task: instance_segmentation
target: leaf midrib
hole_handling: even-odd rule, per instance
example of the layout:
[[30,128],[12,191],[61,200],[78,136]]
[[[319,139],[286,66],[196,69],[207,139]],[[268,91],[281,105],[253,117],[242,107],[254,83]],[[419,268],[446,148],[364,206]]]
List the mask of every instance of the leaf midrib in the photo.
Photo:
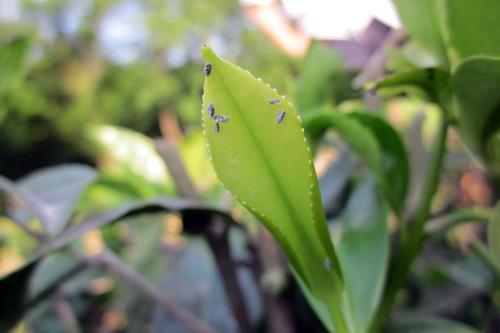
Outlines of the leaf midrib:
[[[287,194],[285,189],[277,175],[278,174],[269,163],[263,163],[267,171],[270,173],[272,181],[275,185],[279,193],[280,199],[285,207],[286,212],[293,226],[297,228],[300,233],[304,233],[306,235],[311,235],[306,232],[305,228],[293,218],[293,215],[299,216]],[[259,139],[253,133],[241,105],[233,95],[222,75],[220,82],[221,82],[227,92],[232,104],[236,106],[238,116],[242,119],[242,122],[246,130],[249,134],[256,147],[259,154],[264,157],[263,161],[268,161],[270,159]],[[305,242],[298,242],[303,244],[314,254],[314,249],[307,236],[304,238]],[[316,255],[311,256],[317,261]]]
[[[228,94],[232,103],[237,106],[238,114],[242,121],[246,130],[257,147],[258,153],[264,157],[263,161],[269,161],[270,159],[263,146],[259,139],[255,136],[250,127],[247,119],[240,104],[234,96],[225,81],[223,75],[220,80]],[[287,194],[276,172],[269,163],[263,163],[263,164],[267,171],[271,174],[271,178],[273,182],[278,190],[280,198],[283,203],[287,208],[287,214],[292,222],[294,224],[294,220],[290,212],[291,211],[295,216],[299,216],[298,215]]]

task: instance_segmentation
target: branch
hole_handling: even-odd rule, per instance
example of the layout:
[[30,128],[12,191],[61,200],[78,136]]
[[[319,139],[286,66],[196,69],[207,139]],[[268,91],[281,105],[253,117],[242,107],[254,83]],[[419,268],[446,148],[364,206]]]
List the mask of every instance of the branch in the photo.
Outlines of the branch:
[[272,285],[264,286],[265,308],[268,325],[268,331],[276,333],[294,333],[295,329],[293,324],[294,320],[292,310],[283,292],[288,274],[286,262],[282,252],[270,233],[261,225],[258,226],[258,247],[255,247],[259,253],[261,265],[260,269],[264,271],[262,274],[267,274],[273,271],[278,273],[282,280],[274,281]]
[[[244,295],[239,285],[236,273],[237,268],[231,257],[231,251],[228,236],[228,229],[226,224],[218,217],[213,217],[212,219],[203,230],[204,235],[213,254],[228,299],[233,313],[237,321],[240,332],[248,332],[252,329],[245,300]],[[174,143],[165,139],[156,140],[156,147],[160,155],[164,160],[180,195],[189,199],[202,200],[202,197],[189,177],[183,162]]]
[[479,209],[465,209],[456,211],[441,217],[429,220],[425,226],[424,230],[426,234],[433,236],[440,236],[448,230],[463,223],[470,222],[487,222],[491,213],[489,209]]
[[394,301],[398,292],[405,282],[407,275],[415,258],[418,254],[421,248],[424,234],[424,226],[430,214],[431,203],[439,184],[441,170],[445,152],[448,127],[448,122],[443,113],[439,129],[434,139],[430,161],[425,176],[425,181],[422,194],[414,217],[410,219],[408,225],[403,226],[408,228],[406,236],[401,242],[397,254],[389,272],[383,297],[374,320],[370,328],[370,332],[379,332],[387,319],[391,312]]
[[89,264],[102,267],[109,270],[123,280],[132,287],[133,287],[149,299],[154,302],[167,313],[173,316],[183,323],[192,331],[198,333],[217,333],[214,329],[201,321],[189,311],[174,304],[161,297],[161,293],[149,282],[125,263],[120,260],[115,254],[108,250],[106,250],[96,256],[90,257],[78,252],[70,252],[79,259]]
[[181,157],[176,147],[174,142],[166,139],[159,139],[155,141],[156,149],[165,162],[169,172],[171,175],[176,186],[178,193],[183,197],[190,199],[202,201],[202,197],[189,177]]

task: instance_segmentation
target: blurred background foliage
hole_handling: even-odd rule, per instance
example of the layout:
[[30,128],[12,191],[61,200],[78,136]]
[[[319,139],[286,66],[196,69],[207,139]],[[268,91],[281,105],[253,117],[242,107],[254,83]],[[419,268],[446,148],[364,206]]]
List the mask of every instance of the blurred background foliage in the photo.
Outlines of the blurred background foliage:
[[[203,79],[200,46],[206,42],[214,46],[226,57],[234,59],[284,92],[292,88],[289,79],[298,69],[298,63],[282,54],[245,21],[238,2],[233,0],[148,0],[144,1],[126,0],[0,0],[0,175],[24,184],[22,189],[34,195],[35,200],[9,202],[6,210],[35,230],[43,231],[48,226],[36,218],[49,217],[51,209],[69,208],[73,225],[98,212],[158,196],[176,196],[178,192],[164,161],[156,150],[154,138],[163,137],[174,141],[190,177],[208,202],[219,203],[222,192],[209,163],[201,131],[199,112]],[[98,267],[81,270],[79,260],[64,253],[47,256],[42,261],[33,257],[42,245],[2,216],[0,220],[0,273],[3,277],[19,268],[11,286],[6,278],[1,286],[0,332],[13,324],[24,314],[22,303],[26,291],[30,298],[65,281],[57,290],[64,300],[57,305],[43,297],[16,328],[15,332],[120,331],[141,332],[152,327],[158,332],[168,325],[172,332],[186,332],[185,326],[173,322],[160,307]],[[221,331],[235,332],[236,328],[212,253],[198,227],[188,231],[177,214],[156,213],[129,217],[119,224],[77,235],[82,237],[72,245],[85,253],[96,253],[106,248],[116,252],[126,264],[154,283],[161,293],[169,294],[180,305],[200,315],[202,319]],[[261,299],[247,270],[238,273],[249,297],[253,322],[262,316]],[[78,187],[87,171],[77,166],[53,170],[43,168],[74,162],[90,165],[97,169],[93,179]],[[231,251],[244,255],[246,240],[241,234],[231,238]],[[45,220],[56,236],[69,220]],[[40,177],[34,176],[36,187],[24,182],[26,175],[41,169]],[[61,321],[61,315],[69,305],[70,315]],[[35,215],[27,213],[30,204],[35,204]],[[234,214],[241,216],[241,208],[235,207]],[[80,324],[72,322],[73,314]]]
[[151,136],[160,136],[159,116],[166,112],[174,114],[184,132],[193,133],[200,130],[199,119],[201,86],[203,78],[200,74],[200,45],[206,42],[216,46],[227,58],[237,58],[242,66],[253,68],[256,74],[263,77],[282,90],[287,88],[287,79],[297,66],[268,43],[263,36],[249,27],[242,16],[237,1],[230,0],[204,1],[170,1],[156,0],[138,1],[96,0],[72,1],[55,0],[51,1],[2,1],[3,14],[0,23],[0,67],[8,69],[2,73],[0,95],[0,174],[15,178],[39,167],[70,161],[92,162],[94,149],[86,149],[85,131],[93,125],[104,124],[127,128]]
[[[243,290],[250,319],[263,333],[273,321],[265,318],[284,308],[295,331],[321,332],[323,328],[306,304],[280,255],[269,244],[255,220],[226,194],[215,178],[201,133],[200,114],[203,77],[200,45],[208,43],[223,57],[233,60],[286,95],[293,96],[300,113],[325,109],[343,112],[366,111],[366,96],[350,88],[352,73],[342,73],[332,82],[330,70],[338,68],[337,58],[319,43],[314,45],[304,62],[287,58],[246,22],[236,0],[0,0],[0,174],[13,183],[0,179],[0,187],[9,189],[26,202],[8,201],[0,219],[0,274],[3,278],[18,268],[31,278],[30,296],[50,288],[51,298],[37,298],[15,332],[161,332],[167,325],[170,332],[189,332],[152,301],[101,266],[83,263],[70,254],[59,252],[40,258],[32,256],[41,245],[4,215],[15,216],[35,232],[50,228],[52,237],[65,236],[75,249],[89,255],[109,248],[159,290],[221,332],[237,332],[236,323],[218,266],[220,258],[214,255],[204,220],[215,213],[202,206],[193,212],[176,202],[164,203],[162,211],[146,200],[156,197],[185,197],[157,148],[155,139],[163,136],[174,143],[200,198],[230,213],[226,218],[245,222],[246,234],[232,226],[225,237],[233,260],[242,261],[235,271]],[[474,223],[444,231],[429,241],[400,297],[403,309],[417,312],[397,315],[392,332],[475,332],[459,325],[452,331],[448,322],[432,317],[439,315],[477,327],[499,327],[497,311],[500,307],[498,282],[470,246],[476,240],[485,238],[485,227]],[[397,129],[406,143],[412,172],[407,201],[408,211],[415,209],[439,116],[436,105],[425,101],[409,87],[390,99],[379,102],[375,109]],[[322,137],[311,136],[325,209],[334,234],[345,207],[357,212],[367,198],[354,202],[348,198],[362,185],[367,170],[336,133],[329,131]],[[492,177],[470,154],[454,131],[450,131],[441,183],[433,204],[434,222],[457,207],[490,207],[499,196]],[[411,42],[398,49],[389,50],[389,71],[439,65],[436,57]],[[19,278],[9,294],[5,284],[0,285],[0,310],[11,309],[18,315],[25,315],[13,300],[24,292],[26,279]],[[120,221],[100,229],[77,231],[79,225],[98,223],[101,211],[111,212],[104,223]],[[93,168],[71,165],[58,170],[44,169],[65,163],[81,163]],[[261,271],[256,274],[249,258],[259,257]],[[27,212],[32,200],[43,203],[32,212]],[[50,219],[54,209],[67,219]],[[390,231],[395,233],[395,221],[389,216]],[[256,239],[262,253],[253,248]]]

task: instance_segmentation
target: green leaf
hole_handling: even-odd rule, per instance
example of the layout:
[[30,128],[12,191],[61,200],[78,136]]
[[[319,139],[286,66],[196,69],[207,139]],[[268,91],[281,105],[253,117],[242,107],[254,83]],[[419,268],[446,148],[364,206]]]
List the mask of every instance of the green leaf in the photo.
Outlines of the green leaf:
[[488,230],[488,241],[490,254],[497,266],[500,268],[500,201],[493,210],[491,216],[489,223]]
[[[330,239],[322,206],[314,167],[298,116],[288,99],[280,95],[268,85],[240,68],[216,56],[210,48],[204,46],[202,50],[204,60],[212,66],[211,74],[205,78],[202,115],[205,137],[213,165],[218,177],[225,187],[269,229],[286,253],[293,267],[315,297],[327,304],[339,332],[344,332],[343,319],[339,312],[338,302],[334,305],[333,299],[340,296],[341,276],[337,258]],[[215,109],[215,114],[229,117],[229,121],[220,123],[220,131],[214,131],[215,122],[206,111],[212,102]],[[287,113],[284,120],[278,124],[276,119],[280,109]],[[271,99],[280,99],[280,105],[272,105],[267,102]],[[328,260],[331,264],[332,269],[326,269],[324,263]]]
[[24,69],[31,41],[31,38],[26,36],[20,36],[14,38],[3,45],[0,45],[0,91],[2,91],[10,86],[15,80],[19,79],[24,72]]
[[344,148],[340,148],[339,150],[338,156],[319,180],[320,189],[324,208],[327,219],[337,215],[344,207],[351,188],[351,179],[354,167],[350,157],[350,152]]
[[388,58],[386,68],[390,72],[404,72],[414,70],[420,68],[435,68],[437,65],[435,59],[427,50],[423,48],[417,43],[412,40],[396,48],[389,48],[386,50]]
[[389,234],[387,222],[388,210],[386,204],[379,196],[372,178],[368,178],[352,195],[345,211],[339,219],[342,227],[341,239],[338,248],[338,253],[345,280],[346,292],[352,325],[356,329],[352,332],[367,332],[368,328],[379,303],[382,294],[389,258]]
[[473,149],[481,155],[494,173],[500,174],[500,96],[499,92],[500,82],[500,58],[486,57],[475,57],[466,60],[458,65],[456,70],[453,74],[453,90],[455,94],[456,109],[459,127],[466,140]]
[[500,30],[498,27],[500,20],[500,2],[497,0],[444,0],[443,8],[444,16],[444,23],[449,51],[450,58],[455,65],[462,59],[472,56],[483,55],[500,56]]
[[449,75],[446,71],[436,68],[425,68],[423,69],[417,69],[390,75],[376,82],[374,86],[369,88],[377,89],[383,94],[388,95],[384,92],[389,90],[393,94],[398,94],[408,86],[417,88],[423,93],[423,97],[431,102],[447,104],[449,80]]
[[301,290],[302,294],[309,304],[309,305],[326,329],[330,332],[335,332],[330,316],[328,309],[323,302],[320,301],[316,296],[312,294],[310,290],[302,279],[292,267],[291,271],[296,280],[300,290]]
[[[46,230],[49,234],[57,234],[66,226],[82,193],[88,185],[97,178],[97,174],[94,169],[84,165],[70,164],[42,169],[31,174],[21,179],[16,184],[23,194],[21,199],[25,202],[29,202],[36,211],[36,216],[40,219]],[[30,219],[34,217],[24,209],[15,209],[8,212],[20,222],[28,223]]]
[[341,81],[341,76],[344,71],[342,69],[342,61],[340,55],[332,49],[320,42],[315,42],[312,45],[307,56],[304,61],[303,67],[301,71],[301,76],[295,89],[295,96],[294,100],[297,108],[302,115],[310,109],[324,104],[334,93],[337,89],[337,82]]
[[0,303],[0,332],[7,331],[5,328],[13,327],[21,318],[22,314],[31,306],[35,305],[40,301],[50,296],[56,289],[49,286],[41,291],[29,300],[27,295],[29,282],[33,278],[34,270],[40,261],[55,251],[59,250],[73,242],[89,230],[100,228],[128,217],[155,212],[166,212],[175,211],[182,214],[185,229],[194,233],[206,229],[206,223],[210,222],[214,216],[218,216],[225,222],[234,227],[240,227],[228,214],[211,206],[190,200],[161,198],[140,201],[123,205],[119,207],[94,216],[87,217],[78,224],[70,227],[55,237],[42,244],[40,250],[20,268],[8,274],[0,277],[0,292],[2,296]]
[[434,66],[446,67],[447,63],[447,54],[440,27],[441,22],[440,13],[436,0],[392,0],[395,5],[403,26],[415,43],[419,44],[423,48],[427,50],[433,56],[435,60]]
[[153,140],[139,133],[132,130],[108,125],[91,125],[86,130],[86,135],[89,140],[94,146],[91,152],[94,156],[97,152],[100,156],[105,156],[106,163],[102,163],[99,168],[105,175],[111,175],[116,178],[121,177],[123,181],[134,187],[144,197],[150,197],[166,193],[173,194],[173,183],[164,162],[157,152]]
[[[386,177],[382,157],[383,152],[379,143],[376,130],[364,125],[360,119],[364,116],[355,117],[359,113],[348,114],[336,112],[331,112],[320,111],[318,112],[310,113],[304,116],[304,128],[311,133],[322,132],[329,128],[333,128],[340,136],[375,175],[381,186],[385,189],[389,181]],[[385,167],[390,167],[388,163]]]
[[322,132],[332,126],[357,154],[362,161],[373,171],[379,182],[388,201],[399,216],[403,213],[409,177],[409,163],[407,154],[399,134],[387,123],[380,118],[367,113],[355,112],[346,114],[324,110],[304,115],[304,126],[307,131],[313,134]]
[[340,135],[358,155],[361,160],[382,180],[381,150],[374,135],[366,126],[362,125],[359,121],[347,114],[331,111],[322,111],[312,112],[304,116],[304,126],[305,130],[311,133],[321,133],[330,128],[334,128]]
[[[154,199],[143,200],[125,204],[97,215],[91,216],[84,219],[79,223],[68,228],[44,245],[44,250],[51,251],[61,248],[85,233],[90,230],[100,228],[128,217],[146,213],[175,211],[180,213],[184,216],[192,216],[195,218],[189,219],[189,225],[184,228],[200,229],[203,224],[210,220],[214,216],[220,216],[222,220],[236,226],[236,222],[225,212],[217,209],[212,206],[191,200],[170,198],[152,198]],[[196,227],[193,223],[200,224]]]
[[395,318],[394,322],[390,324],[389,333],[477,333],[480,332],[464,324],[441,318],[433,317],[427,315],[410,313],[408,314],[398,314]]
[[[216,332],[225,333],[238,331],[236,322],[226,294],[214,254],[203,237],[189,237],[182,250],[169,256],[171,260],[167,269],[163,269],[160,276],[155,278],[158,284],[162,286],[169,301],[197,315],[198,319],[211,326]],[[262,313],[262,305],[258,291],[244,269],[238,269],[238,283],[244,292],[244,299],[249,313],[256,314]],[[174,315],[161,311],[154,316],[151,325],[153,332],[189,333],[193,332]],[[193,300],[193,286],[205,285],[204,292],[196,294]],[[244,251],[246,243],[240,244],[233,242],[232,248],[237,248]],[[157,305],[153,311],[158,312]]]
[[376,139],[381,150],[382,158],[382,166],[385,178],[384,185],[384,193],[387,199],[396,212],[400,215],[403,214],[409,179],[409,162],[406,150],[400,136],[392,126],[379,117],[369,113],[351,113],[350,115],[359,121],[370,130]]

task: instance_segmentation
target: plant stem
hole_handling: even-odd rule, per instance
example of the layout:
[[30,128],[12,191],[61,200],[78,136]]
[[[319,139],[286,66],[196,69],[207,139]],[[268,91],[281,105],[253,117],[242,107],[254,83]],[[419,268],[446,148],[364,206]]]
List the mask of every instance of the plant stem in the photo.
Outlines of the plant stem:
[[490,209],[478,208],[473,208],[471,209],[464,209],[458,210],[446,215],[430,220],[426,225],[424,229],[426,234],[432,237],[440,236],[452,228],[462,223],[467,222],[480,222],[480,223],[488,221],[492,213]]
[[70,252],[78,259],[88,264],[93,265],[100,266],[109,270],[121,279],[139,292],[148,299],[154,302],[166,313],[175,318],[193,332],[200,333],[216,333],[216,330],[211,327],[206,323],[202,322],[196,315],[168,300],[157,290],[155,286],[145,279],[128,265],[120,260],[111,250],[106,250],[95,256],[88,256],[82,253],[76,252]]
[[[228,226],[218,217],[213,217],[209,224],[204,228],[203,233],[212,252],[230,305],[238,325],[238,332],[245,333],[252,331],[251,321],[243,293],[237,277],[237,268],[232,259],[229,241]],[[173,179],[179,193],[183,197],[190,199],[202,201],[203,199],[192,180],[189,177],[186,168],[174,142],[164,139],[155,141],[157,150],[164,161]],[[222,228],[215,228],[218,224]]]
[[379,332],[382,326],[386,321],[389,316],[398,291],[400,290],[404,283],[411,266],[421,247],[424,234],[424,226],[430,214],[431,203],[439,183],[441,169],[445,151],[448,126],[448,122],[443,114],[440,125],[439,130],[435,137],[431,154],[431,158],[427,169],[423,191],[418,206],[415,216],[408,221],[406,237],[402,240],[390,271],[382,301],[369,332]]

